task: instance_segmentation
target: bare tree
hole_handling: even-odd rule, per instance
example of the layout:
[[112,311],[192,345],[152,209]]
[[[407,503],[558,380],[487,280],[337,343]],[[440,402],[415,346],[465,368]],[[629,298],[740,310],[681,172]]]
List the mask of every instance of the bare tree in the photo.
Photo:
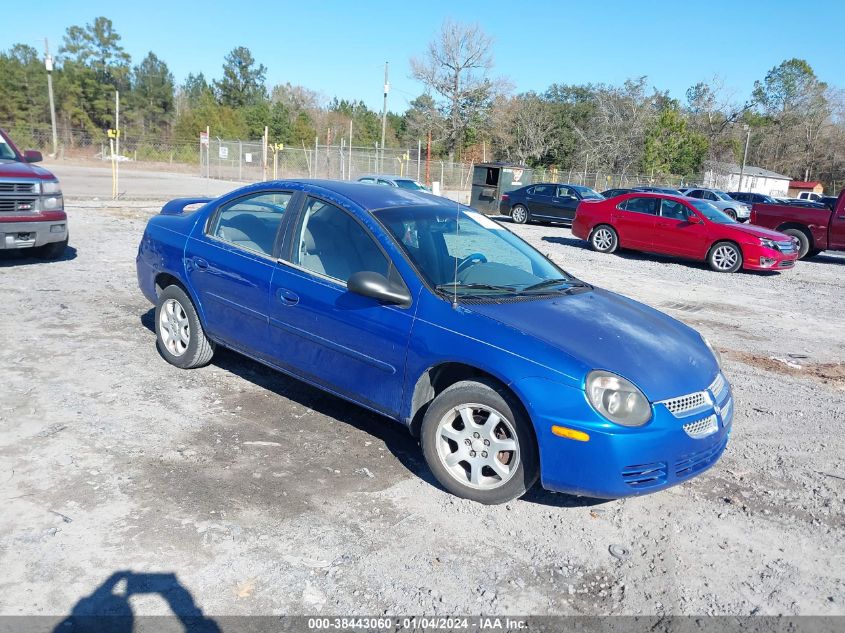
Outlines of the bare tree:
[[750,103],[740,103],[736,101],[734,93],[727,89],[722,79],[717,75],[706,81],[699,82],[689,88],[686,93],[687,104],[686,111],[692,129],[704,135],[708,142],[708,159],[712,162],[716,161],[731,162],[736,158],[734,154],[737,137],[736,132],[737,124],[751,105]]
[[496,100],[491,117],[493,121],[492,134],[500,149],[509,159],[515,159],[522,163],[526,163],[530,160],[539,161],[551,150],[555,142],[555,118],[550,105],[533,92],[511,98],[501,97]]
[[495,83],[489,74],[493,66],[492,47],[493,40],[477,24],[469,25],[447,20],[443,22],[439,32],[429,44],[425,55],[421,58],[411,58],[411,65],[413,76],[442,98],[438,105],[446,120],[444,141],[450,160],[454,160],[455,150],[462,145],[467,130],[490,105],[495,92]]

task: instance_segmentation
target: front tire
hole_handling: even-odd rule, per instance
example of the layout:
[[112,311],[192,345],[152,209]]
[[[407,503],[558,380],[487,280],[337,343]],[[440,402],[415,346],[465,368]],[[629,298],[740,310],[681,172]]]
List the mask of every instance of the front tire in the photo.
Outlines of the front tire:
[[742,267],[743,261],[742,252],[736,244],[729,242],[719,242],[713,245],[713,246],[708,254],[707,261],[710,268],[715,272],[732,273],[737,271]]
[[517,205],[513,207],[511,212],[511,216],[514,222],[518,224],[525,224],[529,222],[530,218],[529,213],[526,207],[522,205]]
[[214,353],[214,343],[207,338],[193,303],[186,293],[178,285],[169,285],[159,295],[155,313],[155,327],[158,351],[169,363],[179,368],[188,369],[200,367],[209,363]]
[[501,504],[521,496],[536,483],[539,473],[539,463],[536,444],[530,422],[510,394],[494,384],[483,381],[462,381],[451,386],[436,397],[426,411],[421,427],[421,442],[424,456],[434,476],[445,489],[456,496],[485,504]]
[[589,242],[592,249],[598,252],[605,253],[612,253],[616,251],[619,243],[618,234],[614,228],[608,225],[598,225],[592,232],[589,238]]
[[738,217],[736,211],[732,209],[727,209],[723,212],[735,221],[737,221]]
[[70,240],[68,235],[63,241],[48,243],[38,248],[37,256],[41,259],[53,261],[57,260],[63,256]]

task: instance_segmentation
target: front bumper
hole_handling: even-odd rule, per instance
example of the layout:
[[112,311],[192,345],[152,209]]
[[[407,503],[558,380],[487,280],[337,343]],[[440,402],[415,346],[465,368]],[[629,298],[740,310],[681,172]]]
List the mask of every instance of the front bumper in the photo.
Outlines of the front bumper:
[[752,245],[743,248],[743,268],[750,270],[766,271],[777,270],[783,270],[793,268],[798,258],[798,252],[789,253],[785,253],[778,250],[765,247]]
[[[673,414],[665,403],[653,403],[653,419],[643,427],[629,428],[613,424],[599,417],[587,402],[583,392],[562,408],[561,399],[556,399],[557,414],[532,412],[540,453],[542,486],[548,490],[599,498],[618,498],[652,493],[686,481],[713,466],[721,456],[727,444],[732,426],[734,406],[730,386],[722,377],[723,387],[715,394],[712,387],[718,383],[718,377],[708,389],[698,392],[703,402],[698,408]],[[578,441],[555,436],[551,431],[552,425],[559,425],[589,434],[589,441]],[[709,426],[707,435],[692,436],[685,428],[694,430]]]
[[0,250],[18,249],[39,247],[52,242],[60,242],[68,238],[67,217],[65,211],[48,211],[25,216],[4,217],[0,214]]

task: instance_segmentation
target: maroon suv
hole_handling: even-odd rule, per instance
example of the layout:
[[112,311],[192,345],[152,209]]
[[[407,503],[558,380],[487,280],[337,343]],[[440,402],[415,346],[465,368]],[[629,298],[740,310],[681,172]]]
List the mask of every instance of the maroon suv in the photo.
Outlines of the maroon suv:
[[29,150],[21,153],[5,132],[0,128],[0,249],[31,249],[36,256],[47,259],[56,259],[62,256],[68,244],[68,229],[60,183],[50,171],[32,164],[42,160],[41,152]]

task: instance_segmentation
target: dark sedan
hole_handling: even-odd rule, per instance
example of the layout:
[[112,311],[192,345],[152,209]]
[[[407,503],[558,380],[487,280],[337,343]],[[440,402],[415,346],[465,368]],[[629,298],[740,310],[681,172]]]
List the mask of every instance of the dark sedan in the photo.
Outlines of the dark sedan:
[[603,196],[589,187],[577,185],[550,183],[539,183],[530,185],[502,194],[500,204],[500,212],[511,217],[515,223],[524,224],[535,220],[551,222],[562,222],[571,223],[575,215],[576,208],[581,201],[590,199],[601,200]]
[[628,193],[629,193],[635,190],[628,188],[613,188],[601,192],[601,196],[605,198],[609,198],[614,197]]

